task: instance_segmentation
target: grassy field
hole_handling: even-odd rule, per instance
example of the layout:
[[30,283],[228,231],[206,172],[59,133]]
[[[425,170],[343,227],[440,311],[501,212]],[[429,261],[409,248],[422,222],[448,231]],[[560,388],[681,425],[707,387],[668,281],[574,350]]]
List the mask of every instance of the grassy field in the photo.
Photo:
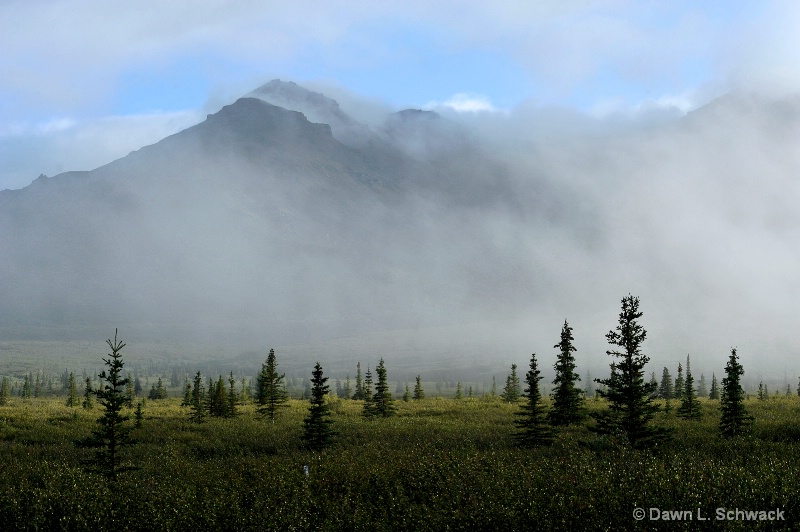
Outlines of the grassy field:
[[[299,439],[308,403],[294,399],[274,424],[256,414],[253,405],[243,405],[237,419],[210,419],[202,424],[193,424],[177,399],[145,402],[143,426],[134,432],[139,443],[125,451],[126,460],[140,469],[123,474],[115,484],[84,470],[80,462],[92,455],[72,442],[88,435],[101,411],[67,408],[62,398],[12,399],[10,406],[0,407],[0,520],[4,530],[140,529],[145,530],[566,530],[787,529],[800,524],[800,400],[794,396],[746,402],[756,421],[754,436],[724,441],[717,436],[718,403],[702,400],[704,415],[700,421],[684,421],[667,412],[659,415],[658,424],[676,429],[674,440],[655,452],[640,452],[607,438],[598,438],[581,425],[560,432],[551,448],[519,449],[513,444],[513,417],[518,407],[493,398],[399,402],[396,418],[365,420],[360,417],[361,402],[336,400],[331,405],[338,435],[335,445],[318,454],[301,449]],[[763,511],[782,509],[784,521],[717,521],[717,508]],[[693,521],[664,521],[662,511],[688,511]],[[645,520],[636,521],[632,515],[636,507],[646,510]],[[603,402],[589,401],[590,409],[606,408]]]

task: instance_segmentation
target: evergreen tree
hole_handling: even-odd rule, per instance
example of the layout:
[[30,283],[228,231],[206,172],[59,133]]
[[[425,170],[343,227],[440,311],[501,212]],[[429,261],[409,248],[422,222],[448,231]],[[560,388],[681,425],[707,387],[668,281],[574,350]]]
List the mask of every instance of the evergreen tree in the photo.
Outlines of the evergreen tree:
[[457,400],[461,400],[463,396],[462,395],[462,388],[460,380],[457,384],[455,396],[456,401]]
[[511,364],[511,373],[507,377],[506,384],[503,392],[501,396],[504,401],[511,403],[515,403],[519,400],[520,394],[520,387],[519,380],[516,373],[517,364]]
[[411,398],[410,390],[408,385],[406,382],[405,387],[405,389],[403,397],[403,401],[405,402],[409,402]]
[[712,371],[712,381],[711,388],[709,394],[709,400],[720,400],[720,393],[718,383],[714,373]]
[[515,414],[515,424],[519,430],[514,436],[520,445],[531,447],[539,445],[549,445],[553,440],[552,430],[548,424],[547,417],[544,407],[541,403],[541,394],[539,390],[539,381],[542,380],[534,352],[531,357],[530,368],[526,375],[527,388],[524,390],[523,401],[519,412]]
[[285,374],[279,375],[277,371],[277,364],[274,349],[270,349],[267,360],[262,366],[262,370],[258,377],[257,390],[258,411],[262,414],[268,416],[274,424],[278,409],[287,406],[288,398],[283,381]]
[[659,384],[654,371],[652,372],[651,373],[651,377],[649,383],[653,390],[650,395],[651,399],[655,399],[658,398],[658,390]]
[[364,403],[363,406],[362,415],[367,418],[373,417],[376,413],[374,407],[372,388],[372,376],[368,365],[362,385],[362,395]]
[[554,368],[556,375],[553,381],[554,388],[550,396],[552,400],[552,406],[548,415],[549,422],[553,425],[569,425],[578,423],[585,417],[584,406],[584,398],[581,390],[575,383],[581,379],[575,371],[576,365],[573,353],[577,350],[573,345],[572,329],[566,319],[561,331],[560,342],[554,346],[559,352]]
[[185,375],[184,391],[184,395],[183,400],[181,406],[192,406],[192,386],[187,376]]
[[651,447],[667,437],[667,430],[660,428],[652,427],[650,423],[659,407],[653,404],[650,397],[652,390],[650,384],[644,382],[644,368],[650,358],[641,352],[641,346],[646,336],[646,330],[636,321],[644,314],[639,311],[639,299],[630,295],[622,299],[622,307],[617,328],[606,335],[608,343],[623,348],[624,352],[613,350],[606,351],[608,355],[621,360],[610,363],[611,373],[610,378],[596,381],[608,388],[597,392],[610,403],[608,410],[592,414],[598,423],[592,430],[601,434],[623,434],[634,448]]
[[351,382],[349,378],[349,373],[346,377],[345,382],[343,389],[343,394],[345,399],[349,399],[351,396],[353,392],[351,388]]
[[683,373],[683,369],[680,363],[679,363],[676,377],[673,390],[674,392],[673,398],[678,400],[682,399],[684,391],[685,385]]
[[421,400],[425,398],[425,393],[421,383],[421,376],[417,374],[413,397],[414,400]]
[[199,370],[195,376],[191,396],[190,406],[192,410],[190,416],[191,420],[198,423],[202,423],[205,418],[205,392],[201,374]]
[[800,376],[799,379],[797,387],[797,395],[800,396]]
[[93,408],[93,399],[94,393],[92,387],[91,380],[88,376],[85,381],[85,386],[82,407],[87,410]]
[[33,396],[37,398],[40,397],[42,389],[42,383],[41,381],[39,372],[37,371],[35,379],[33,394]]
[[156,384],[153,385],[150,392],[148,396],[149,399],[154,400],[167,399],[167,394],[166,389],[163,384],[162,378],[159,377]]
[[[21,391],[21,397],[24,399],[30,399],[32,393],[31,388],[30,379],[29,375],[25,375],[24,382]],[[67,384],[68,387],[68,381]]]
[[311,403],[308,415],[304,420],[304,432],[302,436],[303,441],[310,449],[320,451],[331,443],[336,433],[332,428],[332,421],[330,417],[330,409],[324,398],[329,390],[329,386],[325,384],[327,380],[318,361],[312,373]]
[[708,397],[708,392],[705,379],[704,374],[701,373],[701,375],[698,386],[697,393],[698,397]]
[[471,386],[469,386],[468,391],[468,398],[473,398],[473,387]]
[[759,384],[758,388],[758,392],[757,396],[759,400],[764,400],[766,399],[766,395],[764,391],[764,387],[763,382],[762,380]]
[[134,428],[141,428],[143,419],[143,413],[142,406],[143,406],[141,401],[139,401],[136,408],[134,418]]
[[355,388],[355,392],[352,399],[357,400],[364,400],[363,386],[362,375],[361,371],[360,362],[357,362],[357,370]]
[[721,411],[720,430],[723,436],[730,437],[747,433],[751,430],[753,419],[747,412],[744,406],[745,395],[740,383],[740,378],[744,373],[743,367],[739,364],[736,349],[732,347],[730,356],[725,368],[726,376],[722,381],[721,402],[720,407]]
[[236,382],[232,372],[231,371],[228,379],[229,385],[229,390],[227,396],[228,402],[226,412],[226,417],[235,417],[237,414],[237,395],[235,391],[235,384]]
[[396,408],[393,403],[393,399],[391,393],[387,390],[389,389],[387,377],[387,371],[384,364],[384,360],[381,358],[376,370],[378,380],[376,384],[375,391],[373,398],[373,411],[376,416],[383,417],[392,417],[396,412]]
[[697,419],[701,417],[701,407],[697,399],[695,390],[693,384],[693,377],[690,368],[690,362],[689,355],[687,355],[686,375],[685,380],[683,398],[680,406],[677,410],[677,416],[689,419]]
[[245,403],[249,402],[252,398],[251,381],[248,382],[245,377],[242,377],[241,384],[241,390],[239,400],[240,403]]
[[10,382],[8,378],[4,376],[2,379],[2,383],[0,386],[0,406],[5,406],[9,404],[10,398]]
[[790,397],[792,395],[791,393],[791,389],[789,384],[787,384],[786,389],[786,394],[785,392],[786,397]]
[[140,378],[138,374],[136,374],[134,380],[133,391],[133,395],[136,396],[140,396],[143,390],[143,389]]
[[66,402],[66,406],[71,407],[77,406],[78,401],[77,396],[77,392],[74,375],[71,371],[69,377],[69,387],[68,396]]
[[663,399],[669,400],[674,396],[673,389],[672,379],[667,367],[664,367],[662,373],[662,377],[660,385],[658,391],[658,396]]
[[97,420],[98,427],[92,432],[90,437],[80,442],[79,445],[97,449],[93,463],[93,469],[101,473],[111,480],[115,480],[118,474],[135,468],[121,466],[120,450],[126,446],[135,443],[130,434],[131,428],[125,422],[129,420],[129,416],[121,414],[123,406],[130,400],[125,390],[129,382],[129,378],[122,378],[122,371],[124,364],[120,351],[127,344],[117,341],[117,333],[115,329],[115,337],[113,343],[110,339],[106,341],[112,351],[107,359],[103,359],[109,371],[104,370],[98,375],[101,381],[101,387],[93,391],[104,411],[103,415]]

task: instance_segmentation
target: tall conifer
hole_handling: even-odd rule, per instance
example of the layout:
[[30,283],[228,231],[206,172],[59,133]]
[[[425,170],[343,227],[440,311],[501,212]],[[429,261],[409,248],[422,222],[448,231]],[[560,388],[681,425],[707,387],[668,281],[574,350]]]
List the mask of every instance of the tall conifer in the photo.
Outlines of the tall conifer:
[[582,391],[575,383],[581,379],[575,371],[576,365],[573,353],[576,349],[573,344],[572,329],[565,320],[561,333],[560,342],[553,346],[559,350],[554,368],[557,375],[553,381],[554,388],[551,394],[552,405],[548,415],[548,419],[552,425],[568,425],[580,422],[585,415],[584,410],[584,399]]
[[721,401],[720,408],[721,412],[720,429],[722,436],[730,437],[749,433],[752,427],[753,417],[748,414],[744,406],[745,393],[740,384],[740,378],[744,372],[742,365],[738,361],[738,356],[735,348],[732,348],[730,356],[725,368],[726,376],[722,381]]
[[659,407],[652,403],[651,395],[653,391],[652,385],[644,381],[644,368],[649,359],[641,350],[641,345],[646,337],[646,331],[637,321],[643,314],[639,309],[639,299],[630,295],[622,299],[622,307],[617,328],[606,335],[608,343],[624,350],[609,350],[606,354],[620,360],[610,363],[611,375],[608,379],[596,379],[607,388],[596,392],[609,401],[609,409],[592,414],[598,424],[592,430],[601,434],[623,434],[633,447],[640,448],[651,447],[667,437],[668,430],[651,426],[651,422]]
[[553,436],[552,430],[548,424],[545,409],[541,402],[541,394],[539,388],[539,382],[542,378],[538,367],[535,352],[531,356],[529,370],[526,374],[526,380],[527,386],[523,394],[523,402],[519,412],[515,414],[515,425],[519,428],[518,432],[514,435],[520,445],[528,447],[551,444]]
[[258,377],[257,391],[258,411],[262,414],[267,416],[274,422],[276,414],[279,408],[286,406],[288,399],[283,381],[285,375],[281,374],[279,375],[277,371],[277,364],[274,349],[270,349],[267,360],[262,366],[262,370]]
[[325,399],[330,387],[326,384],[327,378],[323,376],[323,371],[318,361],[312,373],[311,403],[308,414],[304,421],[304,431],[302,437],[303,441],[310,449],[320,451],[332,443],[332,439],[336,433],[332,428],[332,421],[330,417],[330,409]]

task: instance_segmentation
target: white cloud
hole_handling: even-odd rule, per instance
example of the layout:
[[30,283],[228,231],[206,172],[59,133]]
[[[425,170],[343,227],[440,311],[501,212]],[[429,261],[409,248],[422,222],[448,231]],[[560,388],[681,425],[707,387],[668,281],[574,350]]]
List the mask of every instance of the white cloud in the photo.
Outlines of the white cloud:
[[467,93],[457,93],[447,100],[443,102],[430,101],[426,104],[425,108],[446,108],[461,113],[498,112],[503,112],[492,104],[488,97],[480,95]]

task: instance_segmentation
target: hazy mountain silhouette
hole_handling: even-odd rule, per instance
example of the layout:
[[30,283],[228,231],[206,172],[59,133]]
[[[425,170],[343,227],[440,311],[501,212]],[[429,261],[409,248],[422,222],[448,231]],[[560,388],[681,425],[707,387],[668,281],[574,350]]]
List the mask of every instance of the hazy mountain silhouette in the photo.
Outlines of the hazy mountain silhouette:
[[[448,231],[450,214],[433,214],[428,210],[441,202],[456,178],[425,158],[414,158],[389,141],[392,137],[349,119],[334,101],[291,84],[271,83],[256,91],[290,100],[303,96],[318,118],[331,121],[342,137],[359,138],[346,144],[337,139],[330,124],[310,122],[304,114],[254,98],[243,98],[207,117],[206,121],[90,172],[69,172],[48,178],[43,175],[23,190],[0,192],[0,249],[3,259],[0,323],[7,334],[29,337],[92,334],[122,322],[146,334],[183,336],[209,333],[257,335],[267,331],[279,341],[439,322],[438,317],[455,303],[437,292],[468,280],[449,268],[477,244]],[[464,186],[445,203],[464,203],[470,193],[487,196],[464,179]],[[453,255],[435,256],[442,249],[452,249]]]

